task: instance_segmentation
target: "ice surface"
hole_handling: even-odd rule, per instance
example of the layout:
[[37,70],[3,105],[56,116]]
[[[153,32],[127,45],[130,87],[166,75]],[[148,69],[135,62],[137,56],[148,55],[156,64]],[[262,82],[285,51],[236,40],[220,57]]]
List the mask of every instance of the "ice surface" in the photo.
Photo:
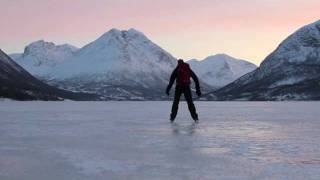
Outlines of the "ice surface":
[[0,105],[0,180],[7,180],[23,179],[42,180],[120,179],[258,179],[320,179],[320,110],[320,102],[196,102],[199,111],[200,123],[194,124],[188,114],[186,104],[182,102],[176,123],[170,124],[168,118],[171,103],[167,102],[28,102],[2,101]]

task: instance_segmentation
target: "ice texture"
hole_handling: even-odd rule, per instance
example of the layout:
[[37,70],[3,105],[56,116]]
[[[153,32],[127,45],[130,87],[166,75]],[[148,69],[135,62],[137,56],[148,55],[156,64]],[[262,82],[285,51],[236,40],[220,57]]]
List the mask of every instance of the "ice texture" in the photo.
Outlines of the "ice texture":
[[28,102],[0,101],[0,180],[19,180],[23,179],[42,180],[65,180],[146,179],[179,179],[183,180],[194,179],[237,179],[282,179],[295,180],[312,179],[316,180],[320,179],[320,120],[319,102],[196,102],[200,119],[200,124],[194,124],[183,101],[180,105],[180,111],[175,123],[170,124],[168,118],[172,102]]

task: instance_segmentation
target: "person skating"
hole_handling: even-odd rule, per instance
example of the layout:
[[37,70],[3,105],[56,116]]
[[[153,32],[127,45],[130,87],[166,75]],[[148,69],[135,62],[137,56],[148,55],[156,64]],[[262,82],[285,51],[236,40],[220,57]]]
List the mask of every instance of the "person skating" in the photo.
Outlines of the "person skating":
[[170,119],[172,123],[175,120],[178,110],[179,103],[182,92],[183,93],[188,105],[188,108],[194,121],[198,123],[198,114],[197,114],[195,106],[193,102],[191,90],[190,86],[191,80],[190,82],[190,77],[194,80],[196,88],[196,94],[201,97],[201,92],[198,78],[195,73],[191,70],[190,66],[181,59],[180,60],[179,58],[177,67],[174,70],[171,75],[169,85],[167,86],[166,93],[168,95],[170,95],[170,90],[175,80],[176,80],[176,85],[174,99],[171,112]]

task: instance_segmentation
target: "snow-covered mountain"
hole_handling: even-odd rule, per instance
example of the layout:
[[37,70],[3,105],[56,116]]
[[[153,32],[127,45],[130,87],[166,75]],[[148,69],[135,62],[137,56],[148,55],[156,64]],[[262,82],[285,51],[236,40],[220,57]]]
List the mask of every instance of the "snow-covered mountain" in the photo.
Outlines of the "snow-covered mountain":
[[301,28],[291,35],[281,43],[277,49],[273,52],[263,61],[258,69],[243,76],[231,84],[219,90],[214,93],[214,98],[221,100],[239,99],[248,100],[313,100],[320,99],[320,28],[320,21],[318,21]]
[[0,49],[0,98],[8,98],[20,100],[60,100],[65,98],[69,99],[78,100],[94,99],[97,96],[81,93],[75,93],[62,90],[50,86],[46,84],[35,78],[20,66],[16,63],[7,55]]
[[42,77],[48,77],[52,72],[55,67],[59,64],[72,57],[78,49],[71,45],[66,44],[62,45],[56,45],[51,42],[46,42],[42,40],[39,40],[28,45],[22,54],[14,54],[10,55],[16,62],[30,72],[35,76]]
[[50,82],[65,89],[74,90],[78,90],[97,93],[107,98],[118,99],[157,99],[166,98],[163,92],[168,82],[169,77],[176,64],[176,60],[174,57],[151,41],[143,34],[134,29],[123,31],[112,29],[94,41],[75,52],[73,56],[62,63],[58,64],[49,75],[55,80]]
[[243,75],[255,70],[257,66],[249,62],[244,60],[236,59],[225,54],[219,54],[212,56],[210,56],[201,61],[195,59],[188,61],[192,68],[199,77],[202,80],[213,87],[220,88],[232,82]]
[[115,83],[119,82],[121,80],[132,81],[145,87],[154,86],[155,84],[154,80],[158,80],[158,78],[164,80],[164,74],[167,74],[172,67],[176,64],[175,58],[152,42],[143,34],[133,29],[126,31],[121,31],[116,29],[112,29],[93,42],[85,46],[75,53],[75,56],[59,66],[54,73],[56,79],[66,79],[82,76],[104,75],[104,78]]
[[70,90],[97,93],[107,99],[159,99],[166,98],[163,92],[168,82],[170,75],[176,64],[176,59],[167,52],[151,41],[142,33],[134,29],[126,30],[111,29],[96,40],[83,47],[78,49],[70,45],[57,45],[42,41],[35,42],[26,47],[23,54],[12,54],[11,56],[15,59],[17,63],[24,67],[34,75],[55,86]]

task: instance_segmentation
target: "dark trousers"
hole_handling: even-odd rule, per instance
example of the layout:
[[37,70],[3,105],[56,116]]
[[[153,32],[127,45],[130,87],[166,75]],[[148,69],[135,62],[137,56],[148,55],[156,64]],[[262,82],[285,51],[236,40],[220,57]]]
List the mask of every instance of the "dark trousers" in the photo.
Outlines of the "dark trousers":
[[198,115],[197,115],[195,106],[193,102],[192,95],[191,91],[190,86],[176,86],[174,100],[172,107],[171,115],[171,119],[175,119],[176,116],[178,111],[179,103],[181,95],[183,92],[186,102],[187,100],[188,106],[188,108],[190,112],[193,119],[198,119]]

